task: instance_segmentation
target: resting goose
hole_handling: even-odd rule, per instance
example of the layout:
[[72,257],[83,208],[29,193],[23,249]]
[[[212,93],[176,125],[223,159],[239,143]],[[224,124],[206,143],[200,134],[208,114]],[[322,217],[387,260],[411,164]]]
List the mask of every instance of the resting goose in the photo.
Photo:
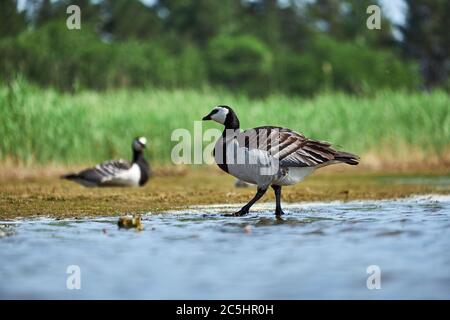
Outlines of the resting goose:
[[356,166],[359,162],[359,157],[353,154],[336,150],[332,148],[329,142],[310,139],[301,134],[286,128],[270,126],[265,126],[241,131],[238,117],[230,106],[217,106],[206,116],[201,120],[213,120],[225,126],[222,135],[215,144],[214,153],[215,161],[222,170],[243,181],[257,185],[256,195],[243,207],[232,215],[239,216],[247,214],[252,205],[264,195],[270,186],[274,190],[276,201],[276,209],[274,213],[278,216],[284,214],[281,205],[281,192],[282,186],[295,184],[301,181],[317,169],[335,163],[344,163]]
[[146,146],[146,138],[144,137],[135,138],[132,144],[133,158],[131,163],[125,160],[112,160],[106,161],[95,166],[95,167],[86,169],[78,173],[73,173],[62,176],[62,178],[73,181],[88,187],[119,186],[119,187],[142,186],[147,182],[150,176],[150,166],[144,158],[143,151]]

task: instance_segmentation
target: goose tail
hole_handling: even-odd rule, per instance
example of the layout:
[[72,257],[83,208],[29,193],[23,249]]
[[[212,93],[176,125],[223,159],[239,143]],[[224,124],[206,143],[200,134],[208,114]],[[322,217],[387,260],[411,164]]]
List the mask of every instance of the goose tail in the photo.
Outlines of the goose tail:
[[79,175],[76,173],[68,173],[70,174],[65,174],[60,176],[60,179],[73,180],[77,179],[78,177],[79,179]]
[[351,165],[358,165],[360,160],[360,157],[354,154],[346,152],[338,151],[335,156],[334,159],[340,162],[345,163]]

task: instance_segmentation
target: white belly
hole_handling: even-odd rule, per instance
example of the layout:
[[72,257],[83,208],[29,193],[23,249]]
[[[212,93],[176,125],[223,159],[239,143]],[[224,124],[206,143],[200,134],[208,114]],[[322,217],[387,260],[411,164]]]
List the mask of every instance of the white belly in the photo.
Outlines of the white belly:
[[[256,149],[249,150],[245,148],[240,148],[237,143],[227,143],[226,155],[228,172],[235,177],[243,181],[263,187],[267,187],[273,184],[278,185],[291,185],[299,182],[312,173],[316,169],[313,167],[299,167],[281,168],[278,161],[268,154],[268,152]],[[217,144],[215,153],[216,161],[221,161],[221,156],[220,149],[222,145]]]
[[306,178],[308,176],[315,171],[316,167],[290,167],[286,168],[281,168],[280,173],[274,180],[272,184],[283,186],[281,185],[292,185],[300,182]]
[[121,172],[116,175],[103,180],[101,185],[118,186],[138,186],[139,184],[140,177],[141,175],[139,167],[136,163],[134,163],[129,170],[124,170],[126,171]]

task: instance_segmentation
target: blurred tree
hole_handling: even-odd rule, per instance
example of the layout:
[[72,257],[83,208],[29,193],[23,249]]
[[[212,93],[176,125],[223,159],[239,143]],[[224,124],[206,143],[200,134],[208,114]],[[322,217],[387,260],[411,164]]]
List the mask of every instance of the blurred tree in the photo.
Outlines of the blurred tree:
[[160,34],[162,30],[162,25],[161,20],[154,9],[145,5],[141,2],[137,0],[103,0],[100,4],[104,23],[102,31],[111,35],[113,39],[121,40],[130,38],[139,39],[143,39]]
[[410,0],[406,0],[408,11],[405,25],[400,27],[403,37],[402,45],[406,56],[412,57],[419,60],[421,71],[425,81],[426,88],[431,88],[440,85],[448,85],[450,68],[450,19],[447,17],[450,12],[450,1],[446,0],[424,0],[420,1]]
[[239,18],[237,13],[241,4],[239,0],[220,1],[200,0],[159,0],[157,6],[159,11],[163,13],[166,31],[173,32],[185,39],[192,41],[201,46],[205,46],[210,39],[220,34],[229,34],[238,30],[239,22]]
[[64,20],[67,18],[67,7],[71,5],[75,5],[80,6],[82,18],[82,23],[97,23],[100,18],[100,12],[98,3],[90,0],[26,0],[26,10],[32,24],[39,27],[44,25],[55,19]]
[[25,12],[18,12],[17,5],[17,0],[4,0],[0,2],[0,37],[12,36],[16,35],[26,28]]
[[66,20],[67,16],[67,7],[71,5],[76,5],[80,7],[81,13],[81,20],[82,24],[88,24],[97,25],[101,20],[100,7],[99,3],[88,0],[60,0],[53,3],[53,18],[62,19]]
[[308,14],[312,20],[313,25],[319,30],[339,40],[347,40],[356,41],[374,46],[393,47],[395,43],[392,30],[392,23],[381,13],[381,30],[369,30],[366,26],[366,21],[369,16],[366,12],[367,8],[371,5],[380,5],[378,0],[317,0],[312,2],[308,3],[307,7],[309,12]]
[[36,3],[35,6],[36,10],[34,14],[35,24],[37,26],[43,26],[54,18],[55,18],[54,11],[54,5],[52,5],[51,0],[42,0],[40,1],[33,1]]
[[263,95],[268,93],[270,74],[272,70],[272,57],[271,52],[265,44],[253,36],[249,35],[230,36],[226,35],[219,35],[210,42],[208,48],[208,53],[210,72],[210,79],[213,83],[227,86],[229,88],[246,92],[252,95]]
[[251,1],[243,1],[241,7],[239,14],[239,19],[241,22],[241,32],[252,34],[272,47],[279,45],[281,38],[281,25],[280,8],[277,0],[255,0]]
[[340,0],[316,0],[308,3],[307,8],[309,14],[315,27],[317,27],[319,30],[337,38],[341,37],[342,30],[340,16],[341,18],[341,10],[343,6]]
[[285,45],[296,51],[303,51],[312,37],[312,28],[310,25],[310,19],[306,12],[304,5],[298,3],[298,1],[290,0],[287,5],[279,9],[280,31],[281,42]]
[[[140,0],[26,0],[26,14],[17,12],[17,0],[0,0],[0,37],[11,36],[0,40],[0,75],[7,80],[18,72],[40,84],[53,86],[67,90],[82,88],[104,89],[114,87],[140,87],[148,85],[167,87],[200,87],[206,83],[243,91],[255,95],[269,94],[273,90],[295,94],[311,94],[324,89],[363,93],[381,88],[414,88],[419,81],[416,65],[398,59],[398,47],[393,47],[391,24],[382,13],[382,30],[370,30],[366,27],[367,7],[379,1],[373,0],[235,0],[222,1],[202,0],[156,0],[152,2]],[[421,60],[428,88],[447,81],[450,64],[448,60],[449,37],[446,33],[449,23],[444,14],[449,11],[449,2],[442,0],[424,0],[420,3],[409,0],[410,11],[403,33],[405,55]],[[67,17],[66,9],[71,3],[81,7],[82,31],[70,32],[62,26]]]

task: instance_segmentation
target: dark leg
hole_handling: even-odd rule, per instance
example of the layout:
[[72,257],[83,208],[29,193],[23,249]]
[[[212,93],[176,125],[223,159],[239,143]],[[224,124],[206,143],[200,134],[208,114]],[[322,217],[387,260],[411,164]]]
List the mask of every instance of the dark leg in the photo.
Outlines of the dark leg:
[[276,206],[275,215],[278,216],[285,214],[281,208],[281,186],[276,185],[272,185],[273,190],[274,190],[276,201]]
[[257,191],[254,197],[243,207],[237,212],[234,213],[229,216],[242,216],[248,214],[249,210],[255,202],[256,202],[264,195],[267,190],[267,188],[263,189],[258,187]]

